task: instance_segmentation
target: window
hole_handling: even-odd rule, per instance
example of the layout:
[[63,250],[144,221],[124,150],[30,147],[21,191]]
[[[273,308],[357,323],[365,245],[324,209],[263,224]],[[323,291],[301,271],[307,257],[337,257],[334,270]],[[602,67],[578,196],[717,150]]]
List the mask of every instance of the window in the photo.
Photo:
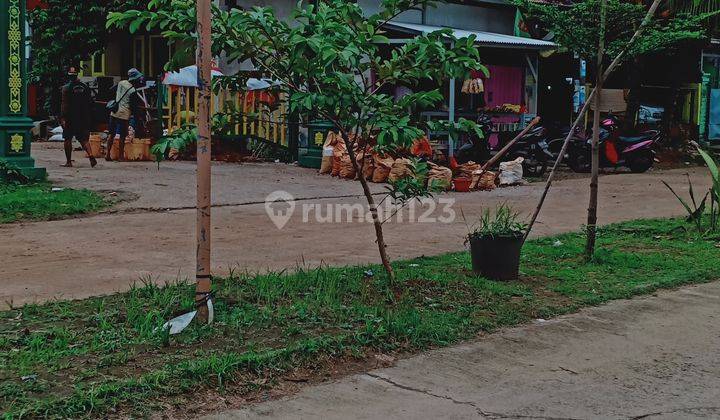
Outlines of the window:
[[106,57],[104,52],[98,52],[91,56],[89,60],[80,63],[79,76],[84,77],[96,77],[105,75],[105,57]]
[[92,76],[105,76],[105,54],[98,52],[91,57],[91,62]]

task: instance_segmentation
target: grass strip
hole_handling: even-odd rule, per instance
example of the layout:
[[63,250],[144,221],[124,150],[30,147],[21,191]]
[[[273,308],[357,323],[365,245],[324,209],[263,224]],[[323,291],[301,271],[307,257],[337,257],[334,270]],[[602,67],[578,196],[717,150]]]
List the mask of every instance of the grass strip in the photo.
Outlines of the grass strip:
[[50,183],[36,183],[28,185],[4,183],[0,182],[0,223],[8,223],[25,220],[52,220],[71,215],[95,212],[110,206],[110,202],[99,194],[88,190],[65,189],[53,191]]
[[718,236],[699,236],[682,220],[639,220],[600,228],[596,258],[589,263],[584,260],[584,234],[574,233],[529,241],[524,248],[520,280],[508,282],[496,282],[472,275],[468,253],[454,253],[395,262],[398,281],[390,285],[379,266],[321,268],[290,273],[242,274],[215,279],[216,321],[213,326],[193,325],[174,338],[157,328],[166,320],[193,307],[193,286],[181,283],[158,286],[146,281],[126,293],[75,301],[58,301],[0,312],[0,410],[5,418],[37,417],[68,418],[107,416],[142,416],[162,408],[191,403],[191,392],[214,390],[241,395],[273,386],[294,370],[318,373],[327,365],[366,360],[372,353],[409,353],[447,345],[504,327],[517,325],[536,318],[548,318],[612,300],[720,278]]

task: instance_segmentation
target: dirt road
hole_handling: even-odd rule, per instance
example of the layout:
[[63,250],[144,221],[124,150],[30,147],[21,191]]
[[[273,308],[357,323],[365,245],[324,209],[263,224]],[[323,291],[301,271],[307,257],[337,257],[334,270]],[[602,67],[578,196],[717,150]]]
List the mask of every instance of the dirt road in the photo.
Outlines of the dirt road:
[[[0,270],[0,302],[20,303],[60,298],[80,298],[123,290],[142,277],[164,282],[194,276],[195,193],[194,164],[186,162],[163,163],[160,170],[152,163],[101,163],[93,170],[78,152],[75,156],[77,168],[60,168],[62,152],[58,144],[34,144],[33,156],[49,170],[50,179],[60,185],[121,192],[138,198],[120,204],[112,211],[88,217],[46,222],[20,223],[0,226],[0,255],[4,256]],[[352,222],[320,223],[316,221],[328,204],[353,205],[363,203],[358,183],[316,175],[314,171],[283,164],[217,164],[214,168],[213,250],[214,272],[220,274],[232,269],[243,271],[278,270],[302,264],[316,266],[322,263],[336,265],[377,262],[377,255],[372,226],[352,216]],[[487,192],[443,194],[440,198],[456,200],[450,209],[458,216],[450,223],[391,222],[385,225],[391,258],[412,257],[461,250],[467,229],[460,212],[472,223],[482,208],[504,202],[510,203],[520,212],[529,215],[541,192],[542,183]],[[637,218],[679,215],[684,211],[660,182],[662,178],[682,190],[686,189],[685,173],[690,172],[697,190],[710,186],[702,168],[684,170],[654,171],[643,174],[606,175],[601,178],[600,223],[606,223]],[[566,179],[558,182],[551,193],[534,234],[539,235],[575,230],[583,224],[587,205],[587,179]],[[275,190],[285,190],[296,197],[298,208],[281,231],[268,218],[264,203],[266,195]],[[439,219],[444,208],[440,205],[430,217]],[[374,185],[375,192],[382,193],[382,185]]]
[[472,419],[683,419],[720,418],[720,368],[717,363],[717,350],[720,345],[720,283],[716,282],[631,300],[619,301],[548,321],[537,320],[533,324],[507,330],[455,347],[428,352],[399,362],[393,367],[352,376],[322,385],[305,388],[296,396],[207,417],[206,420],[256,419]]

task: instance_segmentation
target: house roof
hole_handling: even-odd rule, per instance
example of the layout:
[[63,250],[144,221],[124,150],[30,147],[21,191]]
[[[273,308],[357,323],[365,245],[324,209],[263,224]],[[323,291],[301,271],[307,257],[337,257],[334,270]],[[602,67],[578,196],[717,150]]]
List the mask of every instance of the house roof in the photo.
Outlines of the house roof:
[[546,50],[557,48],[557,44],[547,41],[530,38],[520,37],[503,34],[481,31],[475,31],[418,24],[398,22],[393,21],[386,24],[386,28],[412,34],[427,34],[436,31],[446,29],[450,29],[456,38],[462,38],[474,35],[478,44],[489,47],[521,48],[528,49]]

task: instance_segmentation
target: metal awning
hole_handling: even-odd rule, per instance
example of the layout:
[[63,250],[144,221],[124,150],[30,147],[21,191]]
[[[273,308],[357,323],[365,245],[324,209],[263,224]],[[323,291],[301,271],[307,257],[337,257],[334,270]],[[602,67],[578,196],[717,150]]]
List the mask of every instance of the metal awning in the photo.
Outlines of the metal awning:
[[455,37],[460,38],[464,38],[473,35],[476,37],[476,43],[482,46],[501,48],[514,48],[540,50],[548,50],[557,48],[557,44],[547,41],[530,38],[519,37],[508,35],[489,32],[440,27],[428,25],[397,22],[390,22],[385,25],[386,28],[415,35],[420,34],[426,34],[437,31],[447,29],[452,30]]

